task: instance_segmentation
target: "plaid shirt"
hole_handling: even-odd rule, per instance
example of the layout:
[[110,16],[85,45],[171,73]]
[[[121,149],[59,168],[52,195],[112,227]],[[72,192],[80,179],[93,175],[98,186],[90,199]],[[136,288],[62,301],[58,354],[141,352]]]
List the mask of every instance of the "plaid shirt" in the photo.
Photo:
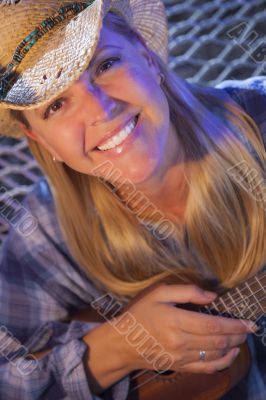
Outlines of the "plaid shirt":
[[[0,261],[0,398],[7,400],[35,400],[39,399],[58,400],[64,399],[83,400],[98,399],[91,392],[87,381],[83,359],[87,347],[81,338],[99,324],[78,321],[64,322],[59,321],[74,311],[88,307],[91,301],[100,295],[93,284],[70,256],[58,224],[52,195],[46,178],[41,178],[24,200],[23,205],[38,220],[38,226],[32,234],[22,234],[19,228],[13,224],[3,245]],[[219,90],[222,96],[228,92],[256,121],[266,142],[266,78],[258,77],[242,81],[227,81],[210,90]],[[261,339],[253,335],[249,337],[249,343],[253,356],[253,363],[248,377],[224,398],[233,399],[266,400],[266,351]],[[102,394],[100,399],[109,399],[122,400],[127,397],[129,378],[125,377]],[[25,355],[46,349],[52,349],[49,353],[36,362],[27,360]]]

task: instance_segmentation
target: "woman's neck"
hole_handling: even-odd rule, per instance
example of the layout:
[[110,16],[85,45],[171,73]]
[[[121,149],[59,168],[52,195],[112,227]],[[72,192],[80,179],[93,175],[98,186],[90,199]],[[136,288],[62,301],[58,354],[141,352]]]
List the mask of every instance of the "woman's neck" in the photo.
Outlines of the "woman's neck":
[[[171,123],[169,139],[164,159],[151,178],[140,184],[135,184],[136,190],[142,193],[149,201],[152,208],[156,208],[167,218],[175,222],[183,222],[186,207],[188,192],[188,181],[187,181],[189,169],[189,163],[185,161],[185,156],[181,144],[178,139],[178,136],[172,124]],[[143,205],[141,204],[135,208],[130,202],[127,202],[132,209],[137,212],[138,207]]]

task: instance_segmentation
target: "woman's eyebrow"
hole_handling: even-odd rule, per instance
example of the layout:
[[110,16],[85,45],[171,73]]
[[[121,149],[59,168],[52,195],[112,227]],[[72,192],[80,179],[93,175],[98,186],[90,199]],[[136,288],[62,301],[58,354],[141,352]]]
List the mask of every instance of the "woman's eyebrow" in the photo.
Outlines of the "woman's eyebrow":
[[93,57],[94,58],[102,51],[107,48],[111,48],[109,47],[120,49],[121,51],[122,47],[115,45],[111,44],[107,44],[102,46],[101,46],[98,48],[96,50]]
[[90,60],[89,64],[87,68],[87,70],[95,64],[97,57],[100,53],[106,49],[113,48],[121,50],[124,49],[120,46],[116,45],[109,43],[111,44],[99,45],[96,49],[91,60]]
[[[100,54],[104,49],[112,47],[113,48],[120,49],[121,51],[122,47],[116,45],[110,44],[105,44],[105,45],[98,47],[95,52],[93,56],[93,59],[98,56],[99,52]],[[42,115],[42,111],[45,109],[45,105],[42,107],[38,108],[34,110],[35,114],[40,117]],[[62,95],[63,97],[63,94]],[[47,108],[47,105],[46,106]]]

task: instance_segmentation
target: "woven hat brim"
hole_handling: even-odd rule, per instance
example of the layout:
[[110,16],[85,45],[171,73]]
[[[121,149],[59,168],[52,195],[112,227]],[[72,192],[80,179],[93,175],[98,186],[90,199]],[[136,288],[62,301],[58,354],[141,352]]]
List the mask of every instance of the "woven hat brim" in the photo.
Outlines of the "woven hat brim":
[[[146,2],[142,0],[121,0],[105,1],[96,0],[91,6],[80,13],[75,19],[70,21],[64,29],[63,33],[53,36],[53,42],[47,43],[44,56],[37,61],[33,69],[25,70],[20,78],[9,93],[6,103],[0,103],[0,133],[4,135],[16,138],[24,137],[24,133],[21,129],[20,124],[11,116],[10,109],[32,109],[51,101],[70,86],[82,73],[88,66],[98,42],[102,25],[102,19],[110,7],[121,12],[137,29],[141,34],[150,48],[160,55],[162,59],[166,62],[168,61],[168,36],[166,15],[164,6],[161,1],[154,1]],[[62,59],[58,60],[58,54],[67,54],[70,48],[69,43],[74,43],[71,47],[71,52],[74,56],[71,63],[67,63],[66,59]],[[56,78],[58,71],[63,64],[65,73],[61,73],[60,79]],[[44,65],[49,65],[49,79],[43,80],[45,74],[47,78],[47,71],[44,70]],[[17,104],[12,103],[16,100],[23,95],[23,103]],[[88,29],[88,20],[93,22]],[[27,88],[24,92],[21,89],[21,85]],[[37,93],[32,87],[39,89]],[[56,47],[54,41],[57,40]],[[128,13],[131,9],[132,14]]]
[[[1,108],[11,108],[20,110],[33,108],[41,105],[51,100],[66,87],[77,79],[83,71],[91,58],[96,47],[99,38],[102,25],[102,20],[105,13],[105,6],[107,3],[102,0],[95,0],[91,5],[61,27],[54,28],[40,39],[30,50],[21,63],[18,68],[19,76],[15,83],[9,91],[4,101],[0,101]],[[27,14],[34,16],[34,23],[31,22],[31,27],[42,21],[45,15],[49,15],[49,10],[38,15],[38,6],[43,9],[47,8],[47,1],[43,0],[39,0],[34,9],[30,8],[30,14],[26,2],[22,2],[20,7],[18,7],[17,18],[24,17],[24,24],[28,22],[24,15]],[[6,12],[7,22],[13,10],[10,7]],[[19,28],[25,32],[25,28],[23,25]],[[57,3],[55,0],[51,4]],[[5,25],[1,29],[5,30]],[[64,4],[68,4],[67,0]]]

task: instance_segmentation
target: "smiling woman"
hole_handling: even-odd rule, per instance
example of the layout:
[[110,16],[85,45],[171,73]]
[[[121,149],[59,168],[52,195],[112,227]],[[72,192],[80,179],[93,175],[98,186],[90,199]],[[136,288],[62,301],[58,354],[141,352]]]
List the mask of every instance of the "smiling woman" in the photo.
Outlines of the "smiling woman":
[[[221,91],[207,89],[186,83],[166,69],[159,57],[145,46],[143,40],[117,15],[110,13],[105,17],[98,46],[90,65],[77,81],[55,100],[37,109],[22,112],[11,111],[21,122],[28,122],[27,136],[31,150],[50,179],[55,192],[59,216],[63,229],[76,258],[100,284],[121,295],[134,295],[140,289],[174,271],[197,281],[207,266],[210,273],[222,280],[224,285],[232,286],[263,264],[265,253],[263,238],[264,226],[257,230],[258,224],[253,221],[263,219],[263,209],[258,205],[249,216],[249,229],[256,229],[252,236],[254,244],[243,237],[250,234],[245,227],[245,214],[240,212],[239,204],[247,208],[252,200],[247,193],[226,171],[243,159],[247,159],[250,167],[260,171],[259,164],[244,145],[243,137],[250,141],[256,151],[258,160],[265,158],[260,135],[253,121],[225,95],[221,96]],[[187,268],[179,270],[175,245],[172,253],[164,243],[154,241],[149,251],[161,250],[164,261],[152,262],[152,272],[142,267],[149,264],[145,256],[149,231],[138,223],[121,203],[122,193],[125,201],[130,200],[124,182],[130,182],[150,200],[160,212],[148,214],[152,209],[145,207],[147,224],[160,215],[183,223],[176,226],[176,237],[168,237],[169,244],[172,240],[181,248],[180,257],[185,260]],[[138,237],[138,248],[141,244],[139,237],[143,238],[142,258],[136,260],[134,246],[130,250],[125,243],[122,249],[116,247],[117,238],[123,233],[122,226],[127,230],[127,237]],[[115,255],[114,260],[125,259],[121,266],[116,260],[115,275],[105,264],[101,247],[107,251],[107,242]],[[104,173],[99,175],[100,167],[107,160],[111,160],[113,168],[119,170],[120,176],[109,174],[108,185],[102,185],[98,178],[105,179]],[[73,221],[82,219],[81,215],[91,214],[96,206],[99,214],[89,217],[89,221],[101,222],[101,229],[105,229],[105,240],[86,220],[77,226]],[[205,266],[196,258],[188,257],[184,240],[186,236],[204,261]],[[232,236],[223,235],[225,220],[230,221]],[[45,149],[54,154],[61,163],[54,164]],[[247,250],[254,257],[248,264],[243,256]],[[117,216],[116,223],[112,220],[112,228],[108,227],[111,213]],[[261,252],[251,252],[252,246],[257,246],[261,242]],[[128,270],[123,267],[125,260],[136,267]],[[137,213],[138,201],[131,202],[132,209]],[[85,244],[75,243],[80,233]],[[98,238],[94,243],[85,243],[90,237]],[[197,227],[201,224],[206,227],[200,234]],[[65,202],[65,192],[69,192],[68,203]],[[114,188],[121,198],[113,197]],[[162,75],[166,81],[158,85]],[[165,199],[161,197],[162,189],[166,195]],[[111,46],[112,41],[121,46]],[[246,128],[241,134],[241,124]],[[214,240],[219,231],[219,241]],[[106,211],[105,204],[112,205]],[[92,265],[98,265],[94,272]],[[213,200],[224,199],[221,203]],[[93,173],[97,169],[97,178]],[[85,234],[91,229],[91,235]],[[231,245],[234,236],[235,245]]]
[[[73,264],[78,264],[78,282],[71,284],[79,288],[73,297],[86,297],[86,293],[109,294],[125,305],[134,298],[130,309],[133,316],[174,358],[174,370],[185,372],[213,372],[231,365],[236,355],[235,348],[245,341],[249,328],[239,321],[218,317],[205,316],[174,308],[172,304],[191,302],[204,305],[215,298],[190,283],[217,291],[235,286],[257,272],[266,262],[265,234],[266,222],[265,212],[258,199],[264,196],[262,185],[256,186],[256,199],[247,189],[248,177],[241,175],[240,163],[244,161],[250,171],[256,171],[257,183],[265,178],[266,170],[266,158],[262,135],[255,121],[225,90],[190,84],[171,72],[166,63],[165,44],[152,45],[159,37],[164,38],[162,25],[165,18],[161,2],[129,2],[136,26],[128,22],[123,4],[115,1],[110,9],[105,12],[97,43],[89,62],[78,77],[45,101],[30,107],[11,107],[12,119],[20,122],[21,133],[26,136],[31,151],[46,176],[46,183],[55,205],[53,220],[58,221],[65,247],[61,252],[74,261],[68,274],[74,273]],[[93,391],[99,394],[136,369],[153,367],[109,326],[104,323],[95,329],[83,326],[83,340],[90,350],[85,359],[87,378]],[[57,286],[53,283],[61,267],[46,253],[44,267],[53,272],[50,282],[55,289],[48,292],[60,302],[71,290],[66,282],[68,272],[63,271]],[[145,36],[144,11],[158,18],[157,30],[147,24],[154,34]],[[172,276],[189,285],[164,286],[159,282]],[[48,242],[55,244],[59,237],[46,232],[46,224],[40,229]],[[26,265],[40,263],[40,255],[29,254]],[[79,383],[79,394],[90,396],[90,390],[81,384],[84,374]],[[72,308],[85,308],[83,298],[78,305],[69,300],[67,312]],[[154,283],[155,289],[139,299],[135,297],[143,289],[151,288]],[[89,282],[90,288],[80,295],[84,282]],[[68,394],[68,384],[62,380],[60,384]],[[95,1],[92,7],[105,4],[107,10],[107,2]],[[105,364],[98,362],[101,354],[106,360]],[[165,226],[170,227],[166,235]]]

